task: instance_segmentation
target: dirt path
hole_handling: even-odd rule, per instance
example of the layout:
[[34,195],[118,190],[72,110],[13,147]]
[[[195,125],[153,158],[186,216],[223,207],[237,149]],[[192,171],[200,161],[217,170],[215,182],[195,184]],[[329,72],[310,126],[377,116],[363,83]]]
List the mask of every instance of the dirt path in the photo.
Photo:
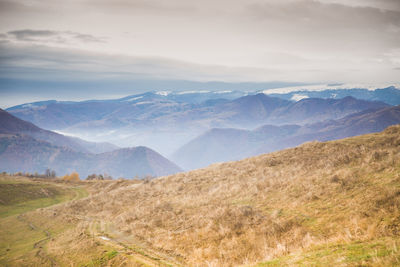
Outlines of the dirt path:
[[[118,253],[126,258],[125,263],[138,262],[146,266],[184,266],[176,260],[176,257],[158,251],[154,251],[132,237],[125,234],[119,231],[108,222],[100,218],[91,217],[87,215],[75,215],[69,214],[80,221],[87,222],[88,231],[92,237],[98,241],[113,247]],[[25,215],[33,210],[26,212],[22,213],[17,216],[17,220],[28,226],[30,230],[41,233],[45,236],[33,244],[34,255],[39,259],[42,266],[58,266],[57,261],[48,254],[45,247],[46,243],[53,238],[52,234],[47,229],[43,229],[32,221],[29,220],[29,216]],[[87,195],[78,187],[71,185],[58,184],[58,186],[74,191],[74,195],[72,195],[70,199],[53,205],[42,208],[42,209],[53,208],[85,197]]]
[[[38,257],[43,265],[57,266],[56,262],[51,256],[46,253],[44,246],[52,237],[51,233],[47,229],[42,229],[36,225],[31,221],[28,220],[25,215],[27,213],[35,210],[24,212],[20,214],[15,218],[19,221],[27,225],[32,231],[43,232],[46,237],[34,243],[33,249],[37,249],[35,256]],[[57,184],[55,185],[65,189],[72,190],[74,194],[73,198],[50,206],[44,207],[44,209],[49,208],[53,208],[60,205],[64,205],[64,204],[84,197],[85,193],[78,187],[71,187],[64,185]],[[36,210],[40,208],[34,209]]]
[[170,256],[147,248],[132,238],[127,236],[115,229],[108,223],[102,220],[88,216],[74,215],[77,219],[82,220],[89,222],[88,229],[91,236],[104,243],[112,246],[116,248],[118,252],[127,257],[144,264],[147,266],[185,266]]
[[51,235],[50,232],[44,229],[41,229],[25,218],[24,219],[24,214],[21,214],[17,216],[17,220],[24,223],[28,225],[31,230],[35,231],[42,232],[45,234],[46,238],[40,240],[35,243],[34,244],[33,248],[38,250],[37,251],[35,255],[35,256],[40,258],[42,264],[50,263],[50,266],[56,266],[56,263],[54,259],[48,255],[43,247],[43,246],[47,241],[51,239]]

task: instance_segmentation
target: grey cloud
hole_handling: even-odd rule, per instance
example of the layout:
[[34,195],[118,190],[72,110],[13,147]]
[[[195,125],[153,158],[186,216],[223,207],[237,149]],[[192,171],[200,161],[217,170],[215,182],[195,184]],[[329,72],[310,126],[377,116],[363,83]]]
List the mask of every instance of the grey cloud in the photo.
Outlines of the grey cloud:
[[75,38],[81,40],[83,42],[99,42],[103,43],[105,42],[105,38],[101,38],[97,37],[94,36],[89,34],[71,33],[74,37]]
[[187,13],[191,13],[196,12],[196,8],[190,1],[172,0],[168,1],[148,0],[115,0],[111,1],[105,0],[83,0],[81,4],[95,10],[111,10],[118,13],[137,13],[146,12],[155,14],[160,15],[173,15],[171,14],[179,15]]
[[8,34],[12,36],[16,39],[22,41],[32,41],[39,37],[39,38],[55,36],[59,34],[58,33],[54,31],[44,30],[39,30],[23,29],[25,30],[20,30],[10,31],[6,34]]
[[21,30],[16,30],[7,32],[8,35],[19,41],[34,42],[46,42],[67,43],[73,40],[87,43],[90,42],[105,42],[105,38],[98,37],[88,34],[84,34],[76,32],[70,31],[60,31],[42,30],[25,29]]
[[69,49],[52,48],[44,46],[14,46],[11,44],[0,44],[0,78],[25,79],[37,79],[42,80],[52,79],[69,80],[86,80],[91,79],[100,80],[104,79],[121,80],[127,80],[140,78],[149,79],[177,79],[203,81],[216,80],[241,81],[264,81],[265,73],[274,73],[274,70],[270,70],[255,68],[234,68],[222,66],[210,65],[202,65],[170,59],[158,57],[137,57],[121,55],[106,55],[102,54]]
[[[66,73],[77,71],[70,75],[71,79],[84,73],[91,77],[127,77],[137,75],[191,79],[216,79],[321,81],[351,80],[356,82],[364,79],[399,80],[393,73],[399,74],[392,68],[398,66],[399,55],[396,51],[400,46],[400,0],[205,0],[201,1],[169,0],[75,0],[71,1],[29,0],[29,6],[25,0],[0,0],[0,32],[10,32],[0,37],[0,41],[11,43],[1,58],[14,70],[13,75],[29,73],[20,66],[45,72],[54,69],[59,76],[67,77]],[[3,56],[25,45],[49,46],[45,49],[20,48],[21,58]],[[77,51],[71,53],[72,48],[99,52],[95,55]],[[348,74],[345,69],[360,69],[358,76]],[[66,48],[63,50],[50,50],[50,46]],[[154,59],[149,57],[141,59],[139,55],[155,55]],[[121,56],[106,56],[120,52]],[[244,65],[251,68],[237,68]],[[165,60],[172,57],[177,60]],[[96,35],[108,36],[103,38]]]
[[[285,21],[291,23],[293,27],[297,27],[307,23],[307,26],[315,26],[327,28],[342,27],[346,26],[351,28],[358,27],[378,27],[390,24],[400,26],[400,12],[391,10],[383,10],[376,7],[350,6],[337,3],[330,3],[306,0],[294,1],[296,2],[282,1],[278,3],[270,2],[265,2],[249,5],[249,14],[261,20],[271,20],[276,19]],[[300,23],[300,25],[293,23]]]
[[287,46],[291,43],[296,44],[288,49],[315,49],[313,53],[324,52],[325,55],[331,51],[335,53],[342,52],[346,53],[343,55],[364,53],[363,56],[367,53],[369,57],[381,55],[388,50],[400,47],[400,34],[394,34],[392,33],[400,31],[400,11],[394,10],[381,9],[377,7],[367,6],[351,6],[338,3],[305,0],[293,1],[284,0],[279,2],[261,2],[254,4],[248,5],[243,16],[248,23],[258,23],[260,31],[270,35],[271,42],[277,40],[282,46]]

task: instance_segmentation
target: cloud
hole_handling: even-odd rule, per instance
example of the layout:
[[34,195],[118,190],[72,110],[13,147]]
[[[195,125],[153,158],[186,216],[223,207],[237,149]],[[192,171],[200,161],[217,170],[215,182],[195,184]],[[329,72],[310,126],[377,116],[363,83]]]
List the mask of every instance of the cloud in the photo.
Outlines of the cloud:
[[307,31],[324,30],[328,33],[332,30],[339,30],[344,32],[356,29],[362,32],[373,30],[386,30],[389,25],[400,27],[400,11],[394,10],[384,10],[376,7],[366,6],[351,6],[340,3],[332,3],[320,1],[301,0],[293,1],[283,0],[278,3],[274,2],[264,2],[248,5],[248,17],[261,21],[269,22],[278,21],[285,26],[289,26],[302,32],[305,28]]
[[36,39],[34,38],[45,38],[52,37],[58,35],[58,33],[53,31],[43,30],[34,30],[27,29],[23,30],[20,30],[10,31],[6,34],[8,34],[12,36],[16,39],[22,41],[31,41]]
[[351,6],[356,7],[371,7],[380,9],[385,10],[395,10],[400,11],[400,2],[397,0],[319,0],[320,2],[327,3],[334,3]]
[[25,79],[48,80],[58,80],[62,81],[73,80],[121,80],[144,79],[173,79],[203,81],[217,80],[238,81],[265,81],[267,76],[275,74],[276,70],[272,70],[256,68],[243,68],[239,67],[235,68],[218,65],[203,65],[171,59],[159,57],[142,57],[99,53],[73,49],[23,44],[18,45],[12,44],[0,44],[0,78]]
[[4,36],[9,36],[13,40],[26,42],[41,43],[72,43],[76,42],[91,43],[91,42],[96,43],[105,43],[105,38],[93,36],[94,35],[80,33],[71,31],[62,31],[42,30],[24,29],[22,30],[16,30],[7,32],[7,34],[1,34]]
[[[3,49],[5,63],[2,70],[15,76],[23,77],[24,72],[31,73],[36,72],[39,77],[52,77],[48,72],[58,73],[54,76],[76,78],[85,76],[92,77],[118,77],[122,79],[133,76],[204,80],[209,79],[214,80],[265,81],[278,80],[308,82],[355,82],[368,79],[397,80],[394,68],[398,66],[399,57],[397,51],[400,47],[400,14],[398,0],[212,0],[195,1],[175,0],[166,1],[156,0],[78,0],[68,1],[34,0],[0,0],[0,34],[0,42],[9,45]],[[8,53],[16,56],[7,58]]]

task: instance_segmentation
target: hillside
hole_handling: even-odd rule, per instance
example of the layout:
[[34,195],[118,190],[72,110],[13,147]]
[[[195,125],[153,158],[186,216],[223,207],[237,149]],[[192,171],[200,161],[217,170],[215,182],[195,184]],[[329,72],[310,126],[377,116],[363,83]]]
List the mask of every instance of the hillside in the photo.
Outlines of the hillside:
[[[343,118],[336,120],[329,120],[301,126],[297,125],[286,125],[282,126],[266,125],[253,130],[231,129],[213,129],[193,139],[176,151],[171,157],[173,161],[187,170],[205,167],[212,163],[228,161],[241,159],[298,145],[308,141],[318,140],[319,141],[328,141],[353,136],[381,131],[389,126],[400,123],[400,106],[377,109],[371,109],[349,115]],[[310,98],[305,101],[315,101]],[[348,98],[351,103],[354,99]],[[341,102],[335,101],[337,104]]]
[[146,147],[125,148],[99,154],[94,154],[78,152],[69,148],[56,146],[48,142],[37,140],[27,135],[8,135],[0,134],[0,170],[8,172],[18,172],[20,171],[33,173],[36,172],[43,173],[48,168],[55,170],[58,175],[62,175],[76,171],[84,178],[88,175],[93,173],[102,174],[106,173],[116,178],[121,177],[132,178],[136,176],[143,177],[147,175],[156,176],[165,175],[175,173],[181,170],[174,164],[156,152]]
[[[398,234],[400,230],[400,126],[392,126],[382,132],[323,143],[317,142],[308,143],[298,147],[234,162],[216,164],[204,169],[164,177],[140,184],[133,184],[121,181],[91,184],[91,197],[36,212],[38,216],[56,221],[73,220],[77,228],[47,243],[49,257],[64,263],[80,256],[73,253],[82,246],[82,252],[96,248],[91,238],[97,237],[98,242],[124,247],[118,256],[120,260],[129,262],[129,256],[138,253],[154,261],[164,259],[190,266],[235,266],[243,264],[265,266],[273,265],[282,266],[325,266],[333,264],[339,266],[394,266],[398,263],[400,239]],[[79,240],[70,248],[71,240]],[[86,237],[83,233],[89,230],[91,234]],[[105,235],[109,241],[101,241]]]
[[66,136],[50,131],[42,129],[31,123],[20,119],[1,109],[0,110],[0,134],[18,134],[27,135],[39,140],[45,141],[50,143],[56,146],[61,146],[69,148],[79,152],[89,153],[100,153],[113,150],[118,148],[118,147],[109,143],[100,143],[88,142],[78,138],[73,138]]

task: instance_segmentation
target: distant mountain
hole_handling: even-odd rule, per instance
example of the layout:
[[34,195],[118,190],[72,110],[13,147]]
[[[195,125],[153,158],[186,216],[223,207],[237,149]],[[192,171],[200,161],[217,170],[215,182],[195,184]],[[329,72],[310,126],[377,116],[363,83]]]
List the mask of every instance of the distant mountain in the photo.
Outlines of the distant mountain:
[[[400,124],[400,105],[398,106],[390,107],[379,109],[368,110],[353,114],[350,115],[338,120],[334,120],[326,121],[304,126],[297,131],[296,135],[282,140],[287,146],[295,146],[307,141],[316,140],[321,141],[325,141],[339,139],[354,136],[370,133],[380,132],[389,126],[397,124]],[[265,152],[269,152],[269,148],[265,147]]]
[[76,138],[68,137],[49,131],[41,129],[33,124],[19,119],[10,114],[5,111],[0,109],[0,170],[10,172],[26,171],[29,172],[44,172],[45,169],[50,168],[54,170],[60,175],[74,171],[77,171],[81,176],[85,177],[89,174],[94,173],[107,173],[116,177],[129,177],[150,175],[155,176],[164,175],[179,172],[180,168],[156,152],[146,147],[139,147],[119,149],[114,150],[116,146],[105,143],[95,143],[89,142]]
[[79,152],[92,153],[100,153],[113,150],[117,148],[117,146],[107,143],[97,143],[89,142],[82,140],[78,138],[73,138],[66,136],[50,131],[42,129],[29,122],[20,119],[1,109],[0,110],[0,134],[16,134],[27,135],[32,137],[36,139],[45,141],[57,146],[64,146],[70,148]]
[[109,152],[98,154],[83,153],[64,147],[55,146],[47,142],[35,139],[26,135],[20,135],[0,134],[0,170],[8,172],[37,172],[42,173],[48,168],[55,170],[58,175],[63,175],[76,170],[83,179],[88,175],[94,173],[106,173],[116,178],[121,177],[128,178],[139,177],[143,177],[147,175],[158,176],[180,172],[180,168],[156,152],[146,147],[140,147],[120,149]]
[[[114,127],[119,127],[131,124],[137,122],[135,116],[148,118],[157,117],[156,115],[162,113],[170,114],[174,112],[179,112],[185,109],[193,109],[196,104],[206,102],[209,106],[213,101],[217,104],[220,99],[231,100],[245,95],[248,93],[237,91],[218,91],[214,92],[204,91],[187,91],[180,92],[154,91],[111,100],[91,100],[78,102],[68,101],[57,101],[53,100],[30,103],[15,106],[7,109],[7,111],[20,118],[29,121],[46,129],[59,130],[67,128],[77,124],[110,119],[110,123],[121,114],[124,114]],[[150,111],[145,110],[150,106],[154,108]]]
[[120,149],[109,152],[96,155],[96,163],[88,168],[88,173],[95,173],[100,172],[97,170],[101,170],[115,177],[132,177],[137,176],[142,177],[146,175],[159,176],[173,174],[182,171],[179,167],[153,150],[142,146],[140,147],[128,148]]
[[392,86],[385,88],[372,90],[356,88],[350,89],[329,89],[333,87],[320,88],[313,90],[311,85],[311,89],[307,89],[307,86],[303,86],[305,87],[300,90],[294,90],[289,92],[285,92],[285,88],[279,89],[266,90],[263,92],[273,97],[277,97],[282,98],[288,100],[297,100],[307,98],[328,98],[337,99],[346,97],[351,96],[360,99],[371,101],[381,101],[391,105],[400,105],[400,89]]
[[369,102],[347,97],[343,99],[332,100],[318,99],[304,99],[297,102],[290,101],[275,97],[268,96],[264,94],[247,95],[234,99],[230,99],[241,94],[237,92],[224,93],[218,92],[182,92],[178,93],[151,92],[113,100],[98,100],[78,102],[64,102],[50,101],[31,103],[17,106],[7,109],[7,111],[20,118],[31,122],[47,129],[55,129],[59,130],[68,129],[76,130],[81,129],[114,129],[126,127],[144,127],[172,123],[181,125],[191,123],[195,121],[206,121],[210,124],[222,126],[237,126],[250,124],[267,123],[273,120],[282,123],[294,122],[299,123],[305,121],[324,119],[333,119],[366,109],[386,106],[381,102]]
[[230,161],[235,160],[296,146],[305,142],[314,140],[323,141],[333,140],[348,137],[369,133],[379,132],[389,126],[396,124],[400,124],[400,106],[371,109],[349,115],[343,118],[336,120],[328,120],[302,126],[296,125],[288,125],[280,126],[266,125],[251,131],[238,129],[213,129],[208,131],[184,145],[173,154],[171,158],[178,164],[187,170],[200,168],[216,162]]
[[187,143],[179,149],[171,156],[172,160],[187,170],[195,169],[208,166],[213,163],[237,160],[256,155],[258,149],[264,145],[272,143],[295,133],[301,127],[297,125],[276,126],[272,125],[265,125],[252,131],[239,129],[225,128],[226,129],[216,128],[212,129]]
[[33,103],[13,107],[7,110],[16,116],[39,125],[48,129],[55,129],[62,134],[77,136],[95,141],[106,141],[114,143],[120,146],[136,146],[143,145],[154,149],[164,154],[169,155],[181,146],[197,136],[212,128],[238,128],[251,129],[267,124],[297,124],[302,125],[328,119],[338,119],[353,113],[372,108],[381,108],[389,105],[382,102],[360,100],[350,97],[342,99],[305,99],[295,102],[263,94],[247,95],[235,92],[206,92],[180,92],[176,93],[160,92],[150,92],[113,100],[103,100],[76,102],[56,102],[52,101]]
[[332,119],[338,119],[353,113],[371,109],[376,109],[390,106],[382,102],[361,100],[348,96],[341,99],[332,99],[310,98],[302,99],[283,108],[275,110],[269,117],[269,123],[290,123],[303,124]]
[[290,101],[268,96],[264,94],[258,94],[252,95],[244,96],[234,100],[218,105],[214,107],[213,114],[227,114],[220,117],[225,117],[225,120],[229,121],[233,124],[242,125],[250,125],[252,126],[258,124],[258,123],[267,121],[273,112],[281,108],[285,108],[293,103]]

